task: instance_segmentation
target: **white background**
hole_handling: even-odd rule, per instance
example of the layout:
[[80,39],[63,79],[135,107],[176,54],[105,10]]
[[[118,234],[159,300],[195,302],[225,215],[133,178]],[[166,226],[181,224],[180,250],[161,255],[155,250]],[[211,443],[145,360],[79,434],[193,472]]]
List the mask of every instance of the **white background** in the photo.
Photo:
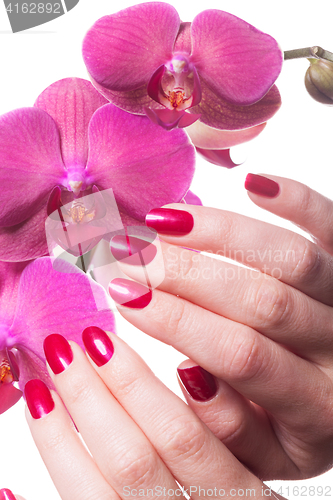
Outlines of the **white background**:
[[[242,166],[229,171],[198,159],[193,189],[201,198],[204,204],[238,212],[291,228],[291,224],[265,213],[250,202],[243,187],[245,177],[248,172],[276,174],[293,178],[308,184],[332,199],[332,152],[333,110],[313,101],[307,94],[303,84],[304,75],[308,64],[306,60],[286,61],[277,83],[282,95],[283,107],[269,123],[264,132],[240,151],[247,154],[247,160]],[[12,34],[3,3],[0,7],[0,114],[19,107],[32,106],[37,96],[49,85],[59,79],[72,76],[88,78],[81,54],[81,45],[84,34],[98,18],[131,5],[134,1],[80,0],[79,4],[67,14],[45,25],[20,33]],[[325,0],[309,3],[302,0],[255,0],[195,1],[175,0],[170,2],[176,7],[183,21],[191,21],[196,14],[207,8],[219,8],[235,14],[276,38],[284,50],[315,45],[319,45],[333,52],[332,20],[333,16],[333,1]],[[15,407],[0,417],[0,488],[7,487],[31,500],[55,500],[59,497],[35,448],[25,421],[23,399]],[[175,374],[178,363],[183,359],[182,355],[152,340],[118,317],[118,331],[120,336],[139,352],[163,381],[173,390],[180,394]],[[332,483],[333,473],[329,472],[319,478],[307,480],[304,484],[325,486]]]

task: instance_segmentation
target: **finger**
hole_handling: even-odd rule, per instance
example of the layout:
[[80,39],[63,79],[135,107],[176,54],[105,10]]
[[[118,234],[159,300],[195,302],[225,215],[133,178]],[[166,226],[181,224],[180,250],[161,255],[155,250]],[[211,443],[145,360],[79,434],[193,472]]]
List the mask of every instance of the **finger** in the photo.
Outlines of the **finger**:
[[[332,382],[317,366],[297,356],[293,353],[247,326],[236,323],[173,295],[154,290],[150,303],[140,310],[118,305],[119,312],[135,326],[154,338],[171,345],[215,376],[224,380],[248,399],[272,413],[282,426],[287,425],[300,440],[306,435],[308,451],[317,443],[317,437],[312,434],[310,423],[316,420],[324,431],[326,441],[323,445],[323,457],[330,456],[332,439],[331,432],[325,424],[331,415],[330,398],[321,396],[332,394]],[[295,452],[294,444],[286,440],[285,447],[291,453]]]
[[27,409],[26,416],[34,440],[53,481],[60,495],[63,500],[91,500],[95,498],[103,500],[119,500],[118,495],[114,492],[101,473],[92,458],[83,445],[63,404],[57,394],[53,392],[51,396],[46,386],[41,381],[31,381],[26,386],[26,397],[31,413]]
[[[296,474],[295,465],[287,455],[277,438],[266,412],[246,399],[223,380],[214,378],[211,374],[190,360],[186,360],[177,368],[180,386],[189,406],[208,427],[218,439],[222,441],[234,455],[256,475],[261,478],[280,477],[287,470],[289,474]],[[265,455],[265,462],[261,459]],[[214,397],[209,397],[214,392]]]
[[[137,497],[139,490],[146,490],[161,485],[168,490],[175,490],[176,486],[175,480],[160,458],[147,438],[137,425],[112,395],[96,372],[79,346],[73,342],[69,344],[64,337],[54,334],[46,338],[44,345],[46,357],[50,368],[49,372],[62,399],[80,432],[98,467],[104,477],[121,498],[131,499]],[[104,359],[112,359],[113,346],[110,340],[104,351]],[[170,496],[171,499],[176,498],[175,494]]]
[[[333,305],[333,272],[332,257],[325,251],[304,237],[282,228],[238,214],[221,210],[199,206],[173,204],[153,211],[147,215],[146,222],[149,226],[156,229],[164,240],[175,245],[214,253],[218,255],[227,257],[272,276],[302,291],[308,295],[329,305]],[[189,233],[174,236],[172,232],[175,225],[177,228],[184,217],[191,217],[192,225],[188,226]],[[278,203],[280,195],[274,200],[265,200],[261,203],[267,204]]]
[[[161,244],[163,259],[159,258],[154,259],[144,267],[126,264],[122,261],[118,262],[123,272],[133,279],[142,283],[146,283],[146,274],[154,283],[154,276],[161,273],[160,261],[164,262],[164,280],[158,284],[158,289],[181,297],[208,310],[237,322],[247,325],[275,341],[286,345],[296,353],[324,366],[331,364],[331,353],[333,349],[333,332],[332,309],[326,305],[318,302],[293,288],[261,272],[238,266],[189,250],[164,243]],[[118,302],[124,303],[127,299],[127,293],[121,301],[118,294]]]
[[[332,255],[333,253],[333,201],[327,198],[305,185],[293,180],[276,176],[266,176],[248,174],[246,181],[245,186],[249,193],[251,200],[259,206],[277,215],[293,222],[313,236],[319,245]],[[275,183],[278,187],[278,195],[272,198],[259,193],[268,182],[271,181],[271,185]]]
[[[100,352],[104,351],[103,345],[108,344],[109,338],[106,333],[96,327],[92,327],[83,331],[83,340],[92,364],[94,368],[115,397],[127,412],[140,427],[179,483],[184,486],[191,498],[208,497],[209,493],[202,493],[215,486],[220,491],[227,485],[240,485],[252,488],[258,493],[261,483],[244,468],[227,449],[192,412],[189,407],[155,377],[143,360],[118,337],[111,334],[111,338],[114,345],[114,355],[110,361],[102,365],[93,362],[100,359]],[[201,494],[199,494],[199,484],[201,489]]]

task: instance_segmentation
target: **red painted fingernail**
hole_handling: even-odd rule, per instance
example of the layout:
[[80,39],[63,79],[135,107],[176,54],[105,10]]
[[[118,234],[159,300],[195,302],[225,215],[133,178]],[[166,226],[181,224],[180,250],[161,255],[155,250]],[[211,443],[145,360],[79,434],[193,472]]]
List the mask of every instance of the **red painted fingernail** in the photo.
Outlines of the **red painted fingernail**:
[[45,383],[38,379],[33,379],[26,383],[24,391],[26,400],[29,410],[31,414],[34,419],[39,419],[47,415],[53,410],[54,406],[54,402],[52,398],[51,394],[48,388]]
[[185,388],[192,398],[198,401],[206,401],[210,399],[215,395],[217,391],[217,387],[216,382],[213,376],[208,372],[199,366],[193,366],[193,367],[182,369],[177,369],[180,378]]
[[150,211],[146,216],[145,222],[148,227],[153,229],[162,234],[177,236],[181,236],[190,233],[194,225],[193,215],[188,212],[181,210],[162,208],[158,208]]
[[0,500],[16,500],[15,497],[11,491],[12,490],[6,489],[1,489],[0,492]]
[[157,251],[157,247],[150,242],[137,237],[121,235],[116,235],[111,239],[110,246],[111,251],[114,257],[119,261],[133,265],[146,265],[150,263],[156,255]]
[[114,347],[112,342],[106,333],[100,328],[95,326],[92,326],[85,329],[82,334],[82,339],[85,347],[89,355],[98,367],[102,366],[108,362],[111,358],[114,352]]
[[109,292],[112,299],[117,303],[125,306],[131,308],[137,309],[146,307],[150,302],[152,298],[152,290],[143,285],[133,281],[121,278],[116,278],[110,282],[109,287]]
[[276,197],[280,193],[280,188],[278,183],[270,179],[263,176],[258,175],[249,173],[246,178],[245,183],[245,189],[255,194],[270,198]]
[[54,374],[58,374],[62,372],[70,365],[73,360],[73,354],[70,345],[66,339],[62,335],[58,334],[52,334],[45,338],[44,343],[44,350],[47,361]]

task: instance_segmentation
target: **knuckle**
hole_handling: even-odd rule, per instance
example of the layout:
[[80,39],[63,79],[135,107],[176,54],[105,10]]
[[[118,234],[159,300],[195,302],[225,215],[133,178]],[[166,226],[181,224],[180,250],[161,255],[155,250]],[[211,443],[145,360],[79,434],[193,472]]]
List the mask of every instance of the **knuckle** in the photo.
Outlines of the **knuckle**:
[[165,324],[168,334],[172,334],[173,336],[177,336],[177,334],[188,331],[189,325],[190,320],[191,322],[191,314],[188,305],[185,300],[179,298],[173,302],[172,307],[169,309]]
[[196,456],[199,460],[203,453],[206,442],[206,436],[200,421],[191,417],[183,415],[172,422],[172,426],[165,432],[166,439],[165,440],[165,451],[169,461],[173,461],[177,463],[189,457]]
[[286,287],[282,287],[277,280],[265,278],[259,282],[253,282],[253,284],[250,288],[250,303],[248,312],[250,317],[254,318],[255,326],[264,327],[268,325],[273,326],[280,326],[284,320],[289,311],[290,306],[291,296]]
[[225,373],[232,381],[245,382],[251,381],[253,379],[259,377],[267,365],[266,354],[267,354],[260,341],[260,335],[253,331],[250,330],[240,339],[236,337],[234,342],[230,347],[230,356],[225,357]]
[[49,453],[50,452],[53,454],[59,454],[60,456],[62,450],[66,450],[68,447],[68,438],[62,428],[56,421],[48,423],[47,433],[40,445],[41,449]]
[[66,385],[67,386],[63,388],[63,392],[65,400],[65,404],[70,408],[73,406],[87,404],[87,401],[92,397],[90,385],[84,376],[83,378],[81,373],[72,373],[69,381],[67,381]]
[[[150,484],[151,481],[155,474],[157,460],[157,456],[150,445],[145,443],[146,444],[137,444],[131,447],[124,453],[119,454],[119,457],[117,461],[117,479],[120,485],[126,484],[127,486],[135,488],[139,487],[145,484]],[[112,467],[112,476],[114,476],[114,467]]]
[[321,255],[317,247],[310,241],[305,238],[302,242],[297,245],[294,245],[290,258],[292,259],[290,276],[293,281],[298,282],[304,282],[311,281],[319,272],[321,265]]

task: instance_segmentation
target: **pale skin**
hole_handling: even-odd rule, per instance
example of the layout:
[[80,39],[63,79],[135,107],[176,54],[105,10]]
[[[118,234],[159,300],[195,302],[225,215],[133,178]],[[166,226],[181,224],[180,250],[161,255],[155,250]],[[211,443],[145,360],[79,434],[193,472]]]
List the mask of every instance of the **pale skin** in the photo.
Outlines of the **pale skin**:
[[[55,408],[43,418],[34,420],[27,410],[27,418],[36,443],[62,499],[81,500],[135,498],[134,494],[124,495],[124,485],[136,490],[163,486],[176,489],[175,477],[184,487],[255,489],[257,498],[263,498],[261,478],[297,479],[312,476],[329,469],[333,460],[332,373],[331,362],[333,318],[333,259],[332,202],[295,181],[269,176],[280,184],[280,193],[274,200],[251,194],[251,198],[257,205],[294,222],[313,235],[316,244],[295,233],[232,213],[203,207],[176,205],[170,207],[191,212],[195,221],[193,230],[186,236],[170,237],[163,235],[163,248],[166,276],[162,284],[155,289],[151,303],[141,311],[119,306],[122,315],[146,333],[176,348],[190,358],[184,366],[200,365],[217,378],[218,394],[206,402],[195,401],[184,391],[188,406],[156,378],[138,355],[117,336],[109,334],[115,349],[113,357],[100,368],[71,341],[74,360],[63,373],[55,375],[49,370],[55,386],[93,457],[86,451],[58,395],[53,393]],[[214,251],[227,250],[229,258],[238,249],[237,258],[249,257],[248,249],[257,249],[258,260],[246,263],[259,270],[239,269],[228,282],[226,276],[234,266],[188,250],[183,247]],[[134,279],[140,280],[141,275],[139,267],[122,265],[123,270]],[[289,257],[276,262],[264,251],[268,244],[273,252],[280,251]],[[204,279],[190,279],[191,269],[205,270]],[[282,270],[279,279],[269,276],[273,267]],[[175,276],[175,251],[179,258]],[[153,272],[153,261],[147,266],[148,272]],[[271,492],[271,498],[283,498]],[[200,496],[193,491],[192,500]]]

